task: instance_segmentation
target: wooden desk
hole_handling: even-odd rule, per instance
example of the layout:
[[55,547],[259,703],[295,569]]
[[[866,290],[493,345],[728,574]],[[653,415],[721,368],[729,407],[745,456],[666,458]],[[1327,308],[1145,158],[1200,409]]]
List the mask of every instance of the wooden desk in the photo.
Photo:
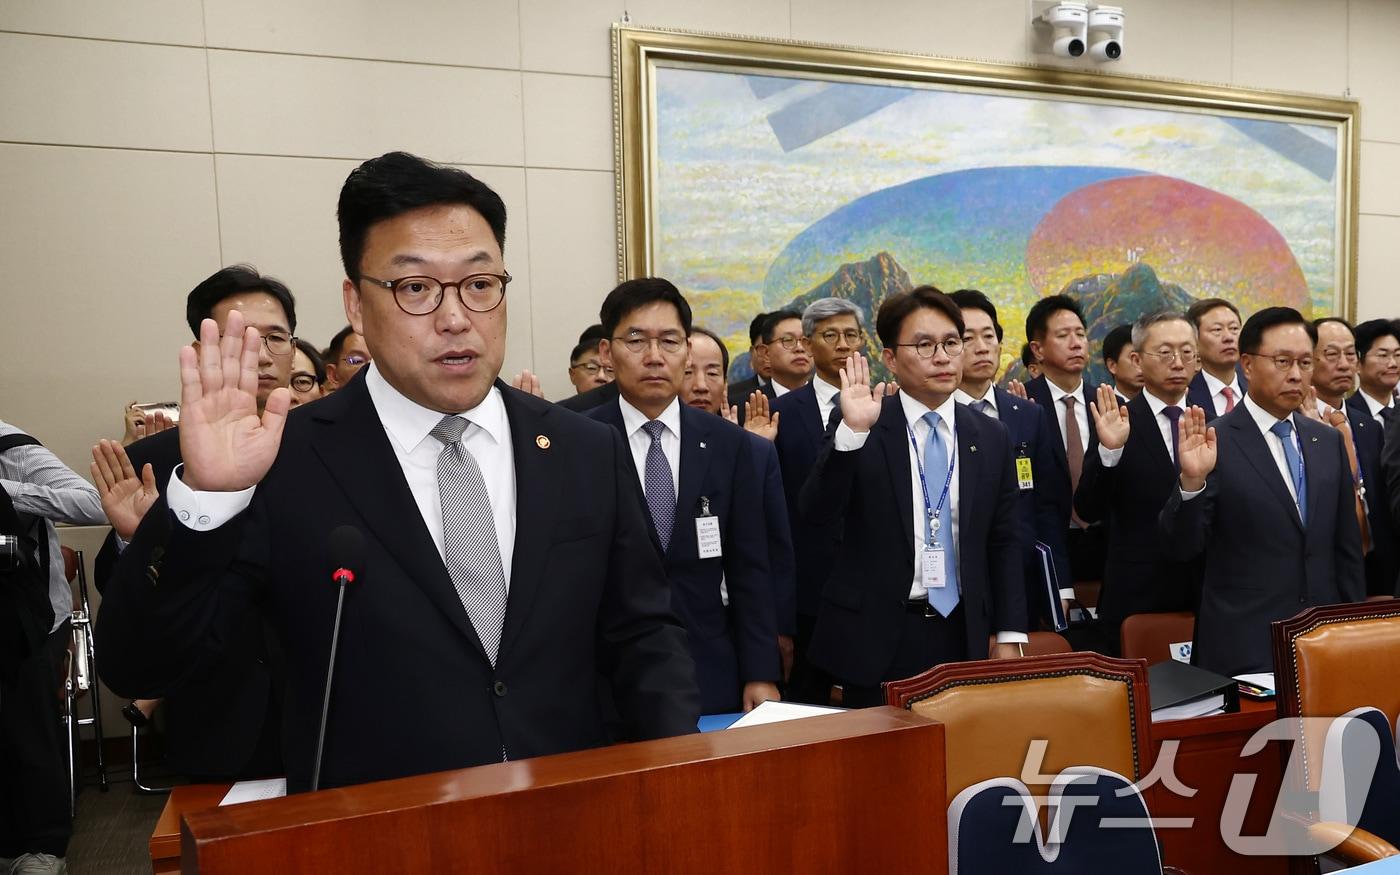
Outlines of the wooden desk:
[[1152,724],[1153,761],[1161,757],[1164,742],[1177,741],[1173,772],[1183,784],[1198,791],[1192,798],[1183,798],[1157,783],[1145,792],[1153,818],[1195,818],[1192,828],[1160,828],[1157,832],[1166,863],[1193,873],[1228,873],[1232,875],[1286,875],[1289,870],[1287,858],[1241,856],[1232,851],[1221,836],[1221,813],[1234,774],[1255,773],[1257,777],[1242,831],[1246,835],[1263,835],[1282,782],[1282,761],[1279,743],[1271,741],[1260,753],[1243,759],[1239,755],[1246,742],[1261,728],[1277,718],[1275,704],[1241,697],[1241,712]]
[[181,836],[181,826],[183,817],[186,813],[216,807],[230,788],[230,784],[177,786],[173,788],[149,841],[149,846],[154,874],[180,872]]

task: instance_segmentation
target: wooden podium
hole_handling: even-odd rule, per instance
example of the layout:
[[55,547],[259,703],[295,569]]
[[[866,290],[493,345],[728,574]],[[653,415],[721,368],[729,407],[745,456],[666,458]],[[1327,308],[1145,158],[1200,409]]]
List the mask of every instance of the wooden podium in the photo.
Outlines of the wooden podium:
[[181,831],[181,871],[207,873],[291,872],[698,873],[805,871],[947,872],[947,848],[943,726],[888,707],[498,764],[220,808],[185,811]]

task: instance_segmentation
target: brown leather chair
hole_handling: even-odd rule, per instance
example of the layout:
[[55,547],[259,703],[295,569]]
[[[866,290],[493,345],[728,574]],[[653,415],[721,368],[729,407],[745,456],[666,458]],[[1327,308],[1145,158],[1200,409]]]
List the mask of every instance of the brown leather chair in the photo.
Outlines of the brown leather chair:
[[[1362,706],[1380,709],[1392,729],[1400,712],[1400,644],[1400,599],[1311,608],[1290,619],[1271,624],[1280,717],[1337,717]],[[1353,830],[1343,824],[1317,823],[1315,819],[1303,822],[1313,836],[1342,841],[1323,857],[1351,865],[1400,854],[1394,843],[1360,828]],[[1326,729],[1311,721],[1301,727],[1304,792],[1317,792],[1321,783],[1320,764]]]
[[1075,600],[1086,608],[1096,608],[1102,586],[1101,581],[1095,580],[1093,581],[1076,581],[1072,584],[1075,594]]
[[1131,615],[1123,621],[1120,632],[1121,655],[1126,659],[1144,659],[1151,665],[1171,659],[1171,644],[1193,641],[1195,615],[1189,612],[1164,612]]

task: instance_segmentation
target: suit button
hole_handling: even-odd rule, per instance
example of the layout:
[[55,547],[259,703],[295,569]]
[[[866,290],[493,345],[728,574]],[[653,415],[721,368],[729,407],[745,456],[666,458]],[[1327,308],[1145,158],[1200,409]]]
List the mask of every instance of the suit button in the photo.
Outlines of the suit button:
[[502,681],[498,680],[493,684],[493,691],[497,697],[504,697],[507,692],[506,684]]

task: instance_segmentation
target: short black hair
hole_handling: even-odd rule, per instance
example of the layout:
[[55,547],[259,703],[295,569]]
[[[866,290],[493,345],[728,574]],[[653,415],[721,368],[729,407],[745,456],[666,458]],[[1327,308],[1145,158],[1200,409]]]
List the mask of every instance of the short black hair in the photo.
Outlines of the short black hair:
[[890,296],[880,306],[876,319],[876,332],[882,346],[889,349],[894,348],[903,324],[907,317],[919,309],[933,309],[946,315],[953,323],[960,338],[965,327],[960,308],[942,291],[931,285],[923,285],[906,292]]
[[1124,324],[1115,327],[1106,335],[1103,342],[1102,355],[1105,364],[1111,361],[1116,363],[1124,348],[1132,345],[1132,324]]
[[448,204],[465,204],[480,213],[490,227],[499,246],[505,250],[506,208],[500,196],[488,186],[464,170],[434,163],[405,152],[391,152],[364,162],[349,174],[341,190],[337,209],[341,257],[347,277],[354,281],[360,280],[360,263],[368,230],[375,224],[423,207]]
[[576,344],[570,354],[569,360],[571,365],[577,364],[584,355],[591,352],[598,352],[599,344],[600,341],[596,339],[582,340]]
[[751,321],[749,327],[749,334],[751,346],[757,345],[763,335],[763,327],[772,312],[759,312]]
[[332,362],[338,361],[341,356],[345,342],[354,332],[353,327],[347,324],[344,328],[337,332],[328,345],[325,352],[325,361]]
[[315,377],[318,386],[323,385],[327,379],[327,371],[322,357],[312,344],[300,338],[295,338],[296,348],[308,357],[312,364]]
[[1353,333],[1358,357],[1365,357],[1376,342],[1383,337],[1391,336],[1400,341],[1400,328],[1394,320],[1384,319],[1372,319],[1361,323],[1356,326]]
[[971,309],[981,310],[989,316],[993,324],[998,343],[1003,340],[1004,334],[1003,328],[999,322],[996,307],[982,291],[973,289],[960,289],[950,294],[949,298],[962,310]]
[[780,309],[767,314],[762,326],[761,339],[766,344],[771,343],[778,324],[789,319],[795,319],[801,322],[803,316],[798,312],[791,309]]
[[1025,325],[1026,339],[1034,341],[1042,341],[1048,329],[1048,323],[1052,315],[1060,311],[1068,311],[1073,313],[1083,325],[1085,321],[1081,309],[1072,298],[1063,293],[1042,298],[1035,303],[1027,314]]
[[287,286],[275,278],[261,274],[251,265],[239,264],[222,268],[205,279],[191,290],[187,298],[187,322],[194,337],[198,340],[201,322],[207,318],[212,318],[213,310],[220,302],[235,295],[252,292],[264,292],[274,297],[282,307],[287,318],[289,331],[296,332],[295,301]]
[[706,336],[715,342],[718,346],[721,352],[722,357],[723,373],[727,376],[729,369],[729,364],[730,360],[727,346],[723,340],[718,334],[707,328],[696,326],[692,329],[692,334],[698,334]]
[[607,295],[600,308],[600,321],[608,338],[614,337],[619,326],[626,316],[646,305],[659,302],[670,303],[676,308],[684,333],[688,337],[692,330],[692,312],[689,304],[674,284],[664,278],[650,277],[625,281],[617,286]]
[[607,338],[607,333],[604,328],[600,323],[594,323],[583,330],[579,336],[578,341],[580,345],[587,343],[591,341],[595,346],[601,341]]
[[1186,313],[1186,317],[1199,331],[1201,319],[1209,312],[1220,307],[1228,308],[1238,318],[1242,318],[1239,309],[1231,302],[1222,298],[1205,298],[1197,301],[1190,306]]
[[1262,341],[1263,333],[1268,329],[1279,326],[1295,324],[1303,326],[1309,335],[1312,345],[1316,346],[1316,328],[1294,308],[1274,306],[1261,309],[1252,315],[1245,321],[1239,336],[1239,349],[1242,354],[1257,355]]
[[1331,316],[1318,318],[1313,320],[1312,324],[1315,330],[1319,330],[1322,325],[1329,323],[1335,323],[1343,325],[1352,336],[1355,342],[1356,334],[1355,329],[1349,321],[1341,317]]
[[1022,346],[1020,356],[1023,367],[1030,368],[1028,367],[1036,362],[1036,358],[1029,342],[1025,342]]

